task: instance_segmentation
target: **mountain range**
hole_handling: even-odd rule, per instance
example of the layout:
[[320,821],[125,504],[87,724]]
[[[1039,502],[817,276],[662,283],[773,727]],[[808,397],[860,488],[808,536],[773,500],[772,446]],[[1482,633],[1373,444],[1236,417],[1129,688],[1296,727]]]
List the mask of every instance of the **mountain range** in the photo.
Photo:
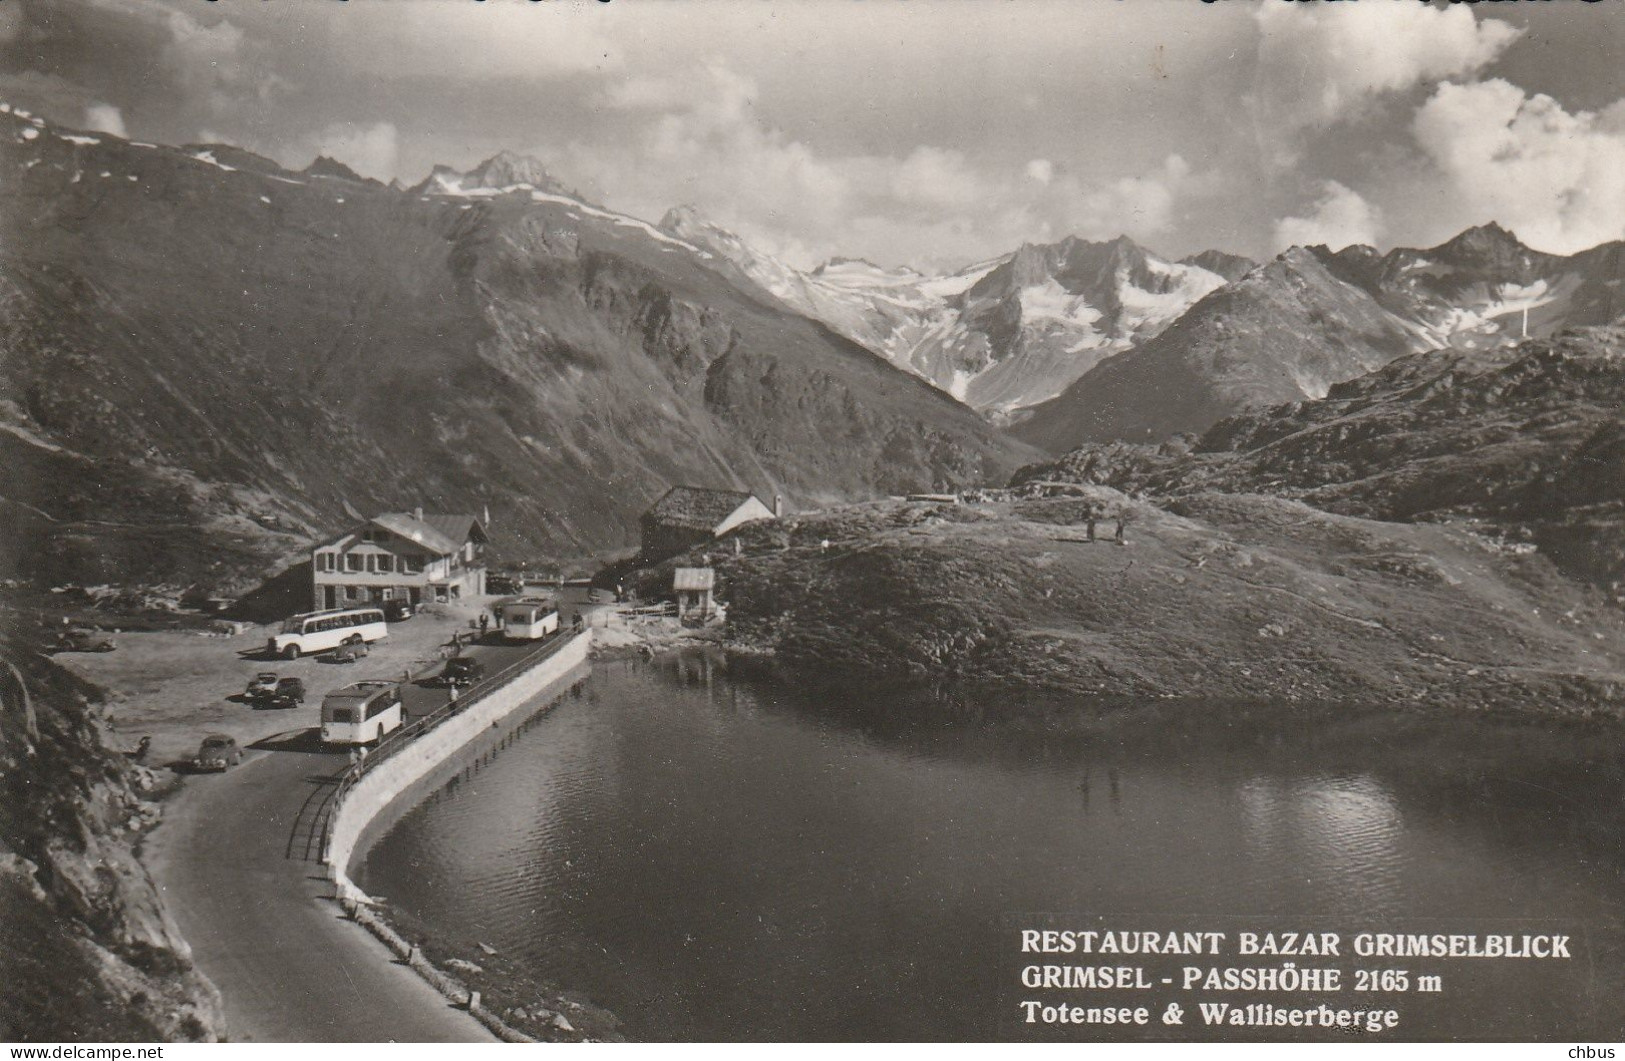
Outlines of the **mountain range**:
[[465,172],[439,166],[413,188],[369,180],[327,157],[296,173],[241,148],[211,143],[168,147],[61,128],[0,105],[0,451],[13,473],[0,501],[22,531],[0,544],[0,572],[30,570],[49,580],[227,582],[368,510],[408,507],[492,512],[497,543],[523,555],[579,556],[630,545],[640,511],[672,482],[747,488],[801,505],[1001,481],[1017,466],[1082,445],[1203,433],[1226,418],[1310,399],[1409,356],[1480,350],[1625,318],[1623,243],[1565,256],[1538,253],[1491,224],[1429,249],[1293,248],[1262,264],[1214,249],[1174,261],[1124,239],[1036,244],[941,276],[843,258],[800,271],[684,207],[653,225],[588,202],[533,159],[504,152]]
[[13,531],[0,546],[0,568],[46,581],[236,584],[364,513],[408,507],[491,513],[495,542],[512,555],[580,556],[628,546],[640,512],[672,483],[745,488],[799,504],[998,480],[1035,454],[951,397],[824,326],[730,280],[706,252],[641,221],[582,202],[532,161],[501,155],[463,175],[440,170],[414,189],[384,186],[322,159],[301,173],[224,144],[168,147],[64,129],[4,107],[0,114],[0,456],[9,470],[2,504]]
[[722,258],[791,309],[818,320],[996,419],[1055,396],[1100,362],[1154,336],[1202,297],[1253,267],[1249,260],[1213,251],[1182,262],[1169,262],[1125,238],[1096,243],[1073,237],[1051,245],[1026,245],[1010,254],[945,275],[929,276],[906,268],[885,269],[862,260],[835,259],[805,273],[752,247],[740,237],[706,220],[690,207],[670,211],[660,227]]
[[1467,231],[1431,250],[1397,248],[1384,255],[1364,245],[1333,252],[1322,246],[1293,249],[1200,300],[1158,336],[1079,379],[1061,396],[1035,407],[1014,433],[1055,453],[1085,442],[1158,440],[1179,432],[1201,432],[1228,415],[1277,403],[1324,396],[1333,384],[1354,378],[1409,353],[1445,349],[1487,349],[1527,337],[1550,336],[1568,327],[1609,324],[1625,318],[1625,243],[1612,242],[1569,256],[1546,255],[1523,246],[1511,233],[1493,224]]

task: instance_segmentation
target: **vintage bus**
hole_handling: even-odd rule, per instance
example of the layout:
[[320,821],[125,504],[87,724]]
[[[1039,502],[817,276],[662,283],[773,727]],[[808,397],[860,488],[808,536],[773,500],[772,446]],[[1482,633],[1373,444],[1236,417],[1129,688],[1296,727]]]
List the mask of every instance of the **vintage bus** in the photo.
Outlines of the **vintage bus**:
[[301,655],[327,651],[344,644],[378,641],[388,636],[388,628],[383,611],[376,606],[305,613],[293,616],[286,620],[280,632],[269,639],[267,647],[270,654],[296,660]]
[[559,632],[560,620],[556,603],[548,598],[533,596],[522,596],[515,599],[503,602],[498,609],[505,638],[516,641],[539,640]]
[[356,745],[373,743],[404,724],[404,713],[399,684],[388,680],[364,680],[331,692],[324,698],[321,709],[321,739],[327,743]]

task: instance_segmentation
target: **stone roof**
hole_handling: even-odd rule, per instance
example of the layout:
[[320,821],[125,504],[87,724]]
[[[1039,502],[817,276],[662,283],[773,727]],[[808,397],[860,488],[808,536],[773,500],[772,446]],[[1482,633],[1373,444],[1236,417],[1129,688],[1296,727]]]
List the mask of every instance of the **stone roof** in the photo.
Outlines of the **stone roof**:
[[660,524],[698,530],[712,531],[755,495],[747,491],[722,490],[685,486],[672,487],[647,511],[643,518]]

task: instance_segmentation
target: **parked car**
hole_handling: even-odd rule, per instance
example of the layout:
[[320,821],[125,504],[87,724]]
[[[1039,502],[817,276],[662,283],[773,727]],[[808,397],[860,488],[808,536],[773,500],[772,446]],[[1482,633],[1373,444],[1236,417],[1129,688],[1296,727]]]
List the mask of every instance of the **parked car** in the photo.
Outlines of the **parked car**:
[[110,652],[115,650],[117,644],[111,639],[93,631],[73,628],[60,634],[54,646],[54,651],[97,652]]
[[488,594],[497,595],[504,595],[518,592],[519,586],[518,580],[512,576],[487,573],[485,580],[485,589]]
[[382,603],[382,609],[387,622],[401,622],[412,618],[415,613],[415,608],[409,600],[403,599],[391,599]]
[[352,663],[369,655],[370,651],[368,644],[364,641],[357,638],[341,645],[330,652],[327,658],[331,661],[337,663]]
[[222,772],[232,766],[238,765],[242,760],[242,751],[233,737],[222,734],[211,734],[204,738],[192,763],[196,770]]
[[287,677],[279,680],[273,690],[265,696],[265,706],[272,709],[293,708],[304,703],[306,698],[306,687],[301,677]]
[[474,657],[459,656],[448,660],[440,676],[440,684],[455,687],[475,684],[485,676],[485,669],[483,663]]
[[275,691],[280,678],[276,672],[259,672],[247,685],[245,695],[252,701],[268,695]]

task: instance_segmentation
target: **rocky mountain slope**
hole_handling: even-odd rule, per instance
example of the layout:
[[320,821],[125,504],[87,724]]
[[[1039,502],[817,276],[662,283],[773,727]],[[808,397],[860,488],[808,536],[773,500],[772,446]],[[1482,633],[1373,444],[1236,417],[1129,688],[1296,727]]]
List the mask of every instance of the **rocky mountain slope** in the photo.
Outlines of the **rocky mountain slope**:
[[0,112],[0,442],[10,472],[1,501],[22,532],[5,543],[9,569],[49,580],[105,580],[128,560],[144,578],[222,584],[349,522],[345,514],[415,506],[477,512],[489,505],[498,546],[531,554],[584,555],[633,541],[638,513],[672,482],[745,487],[806,503],[999,479],[1033,455],[953,400],[845,338],[730,280],[706,253],[645,223],[573,199],[532,162],[501,155],[466,175],[441,172],[410,193],[355,179],[328,165],[298,175],[238,149],[200,144],[180,150],[63,129]]
[[1082,442],[1112,440],[1153,441],[1181,431],[1200,430],[1238,409],[1323,394],[1332,383],[1356,376],[1428,344],[1407,322],[1385,309],[1367,293],[1333,276],[1313,253],[1297,248],[1204,298],[1159,336],[1089,372],[1055,399],[1033,409],[1030,417],[1013,429],[1019,437],[1057,453]]
[[1573,577],[1597,585],[1625,604],[1625,327],[1582,328],[1506,348],[1432,351],[1405,356],[1372,373],[1333,387],[1323,400],[1294,402],[1222,420],[1198,439],[1186,438],[1157,447],[1117,443],[1086,445],[1055,461],[1022,470],[1015,482],[1056,481],[1101,484],[1151,497],[1176,498],[1213,492],[1267,493],[1304,502],[1328,512],[1392,521],[1453,523],[1472,528],[1490,551],[1539,554]]
[[1056,453],[1085,442],[1155,442],[1178,432],[1202,432],[1224,416],[1281,402],[1323,396],[1333,383],[1353,378],[1407,353],[1437,348],[1481,349],[1554,333],[1565,327],[1611,323],[1625,318],[1625,244],[1610,243],[1565,258],[1532,251],[1500,227],[1490,225],[1468,231],[1432,250],[1398,248],[1386,254],[1358,245],[1333,254],[1324,247],[1295,248],[1202,299],[1159,335],[1088,373],[1057,398],[1035,408],[1015,433]]
[[152,774],[101,743],[88,698],[95,694],[9,635],[0,635],[0,876],[0,966],[6,970],[7,989],[0,993],[0,1035],[10,1042],[90,1041],[115,1042],[214,1041],[224,1029],[216,991],[192,966],[189,952],[133,846],[157,817]]
[[1124,238],[1100,244],[1073,238],[1051,245],[1026,245],[1012,254],[944,276],[928,276],[906,269],[887,270],[859,260],[836,259],[806,274],[764,253],[686,207],[668,213],[661,228],[715,254],[791,308],[823,323],[981,410],[1000,416],[1052,397],[1099,362],[1157,334],[1202,297],[1253,266],[1248,260],[1214,251],[1177,263],[1162,259]]

